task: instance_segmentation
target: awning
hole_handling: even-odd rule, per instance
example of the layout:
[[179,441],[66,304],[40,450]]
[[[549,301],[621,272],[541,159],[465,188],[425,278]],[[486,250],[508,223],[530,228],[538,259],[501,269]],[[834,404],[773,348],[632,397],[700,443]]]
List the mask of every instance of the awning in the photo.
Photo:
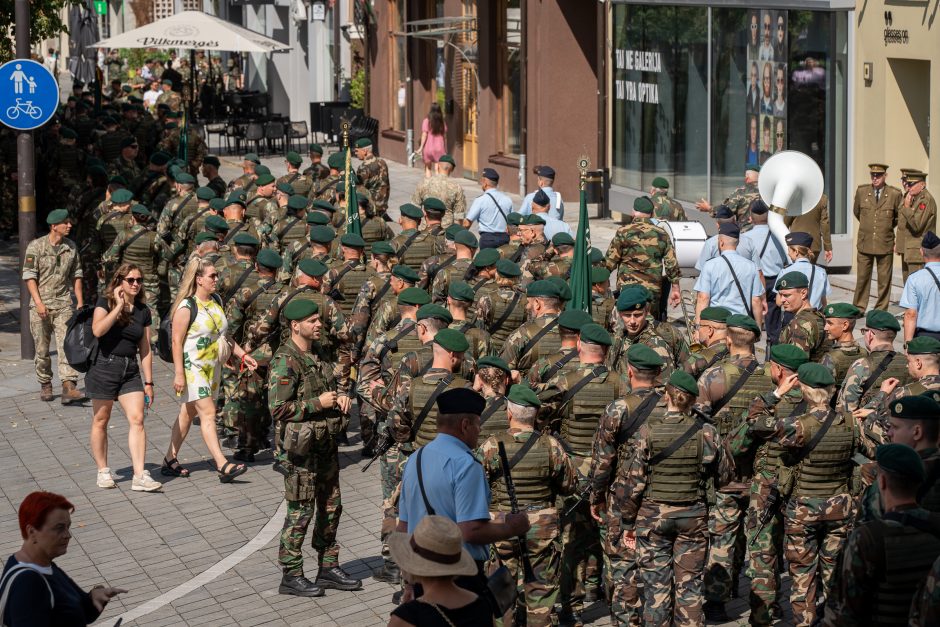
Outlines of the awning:
[[680,6],[702,6],[740,8],[790,10],[841,11],[855,10],[856,6],[856,0],[789,0],[785,1],[775,0],[642,0],[607,0],[613,4],[634,4]]
[[392,33],[397,37],[409,37],[439,42],[452,46],[465,61],[475,64],[478,56],[477,45],[477,23],[476,16],[463,16],[435,18],[411,21],[405,24],[406,31]]

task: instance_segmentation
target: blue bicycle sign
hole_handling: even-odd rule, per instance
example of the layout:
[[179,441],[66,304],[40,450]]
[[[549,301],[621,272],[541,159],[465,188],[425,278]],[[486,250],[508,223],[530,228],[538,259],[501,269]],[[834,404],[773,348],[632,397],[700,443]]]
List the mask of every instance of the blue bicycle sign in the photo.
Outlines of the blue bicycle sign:
[[34,129],[46,123],[55,113],[59,104],[59,92],[58,85],[54,77],[42,64],[26,59],[15,59],[0,66],[0,122],[11,128],[24,131]]

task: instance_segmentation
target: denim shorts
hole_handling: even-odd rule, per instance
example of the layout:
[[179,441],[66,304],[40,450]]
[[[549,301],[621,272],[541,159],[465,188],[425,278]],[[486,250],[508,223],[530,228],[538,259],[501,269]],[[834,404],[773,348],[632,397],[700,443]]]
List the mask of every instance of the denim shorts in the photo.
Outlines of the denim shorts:
[[121,395],[133,392],[143,392],[143,386],[136,357],[109,356],[99,355],[85,377],[86,393],[90,399],[103,400],[116,400]]

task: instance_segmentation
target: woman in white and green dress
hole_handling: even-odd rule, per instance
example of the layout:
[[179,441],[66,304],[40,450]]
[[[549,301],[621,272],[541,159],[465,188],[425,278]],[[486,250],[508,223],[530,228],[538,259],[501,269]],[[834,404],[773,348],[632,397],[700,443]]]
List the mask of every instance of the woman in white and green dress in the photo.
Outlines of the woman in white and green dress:
[[[240,360],[243,367],[253,371],[257,366],[257,362],[236,343],[225,337],[228,324],[220,298],[215,294],[218,281],[218,272],[210,260],[194,257],[187,266],[180,283],[177,297],[172,308],[172,346],[174,369],[174,389],[178,397],[183,396],[183,404],[172,430],[171,441],[161,469],[163,475],[189,477],[189,471],[181,466],[177,459],[181,445],[189,431],[194,417],[199,415],[201,432],[222,483],[226,483],[247,471],[246,465],[230,463],[222,453],[216,429],[216,398],[218,394],[224,360],[233,357]],[[232,346],[230,352],[226,342]]]

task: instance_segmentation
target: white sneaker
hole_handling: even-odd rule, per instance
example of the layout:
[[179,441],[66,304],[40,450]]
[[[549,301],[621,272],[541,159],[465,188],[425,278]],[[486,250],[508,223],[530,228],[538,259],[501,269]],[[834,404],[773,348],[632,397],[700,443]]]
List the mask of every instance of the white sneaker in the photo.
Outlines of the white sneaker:
[[97,474],[97,486],[100,488],[108,489],[117,487],[108,467],[106,467],[99,470]]
[[153,492],[162,490],[162,484],[152,478],[148,470],[144,470],[139,477],[134,475],[132,482],[132,491]]

